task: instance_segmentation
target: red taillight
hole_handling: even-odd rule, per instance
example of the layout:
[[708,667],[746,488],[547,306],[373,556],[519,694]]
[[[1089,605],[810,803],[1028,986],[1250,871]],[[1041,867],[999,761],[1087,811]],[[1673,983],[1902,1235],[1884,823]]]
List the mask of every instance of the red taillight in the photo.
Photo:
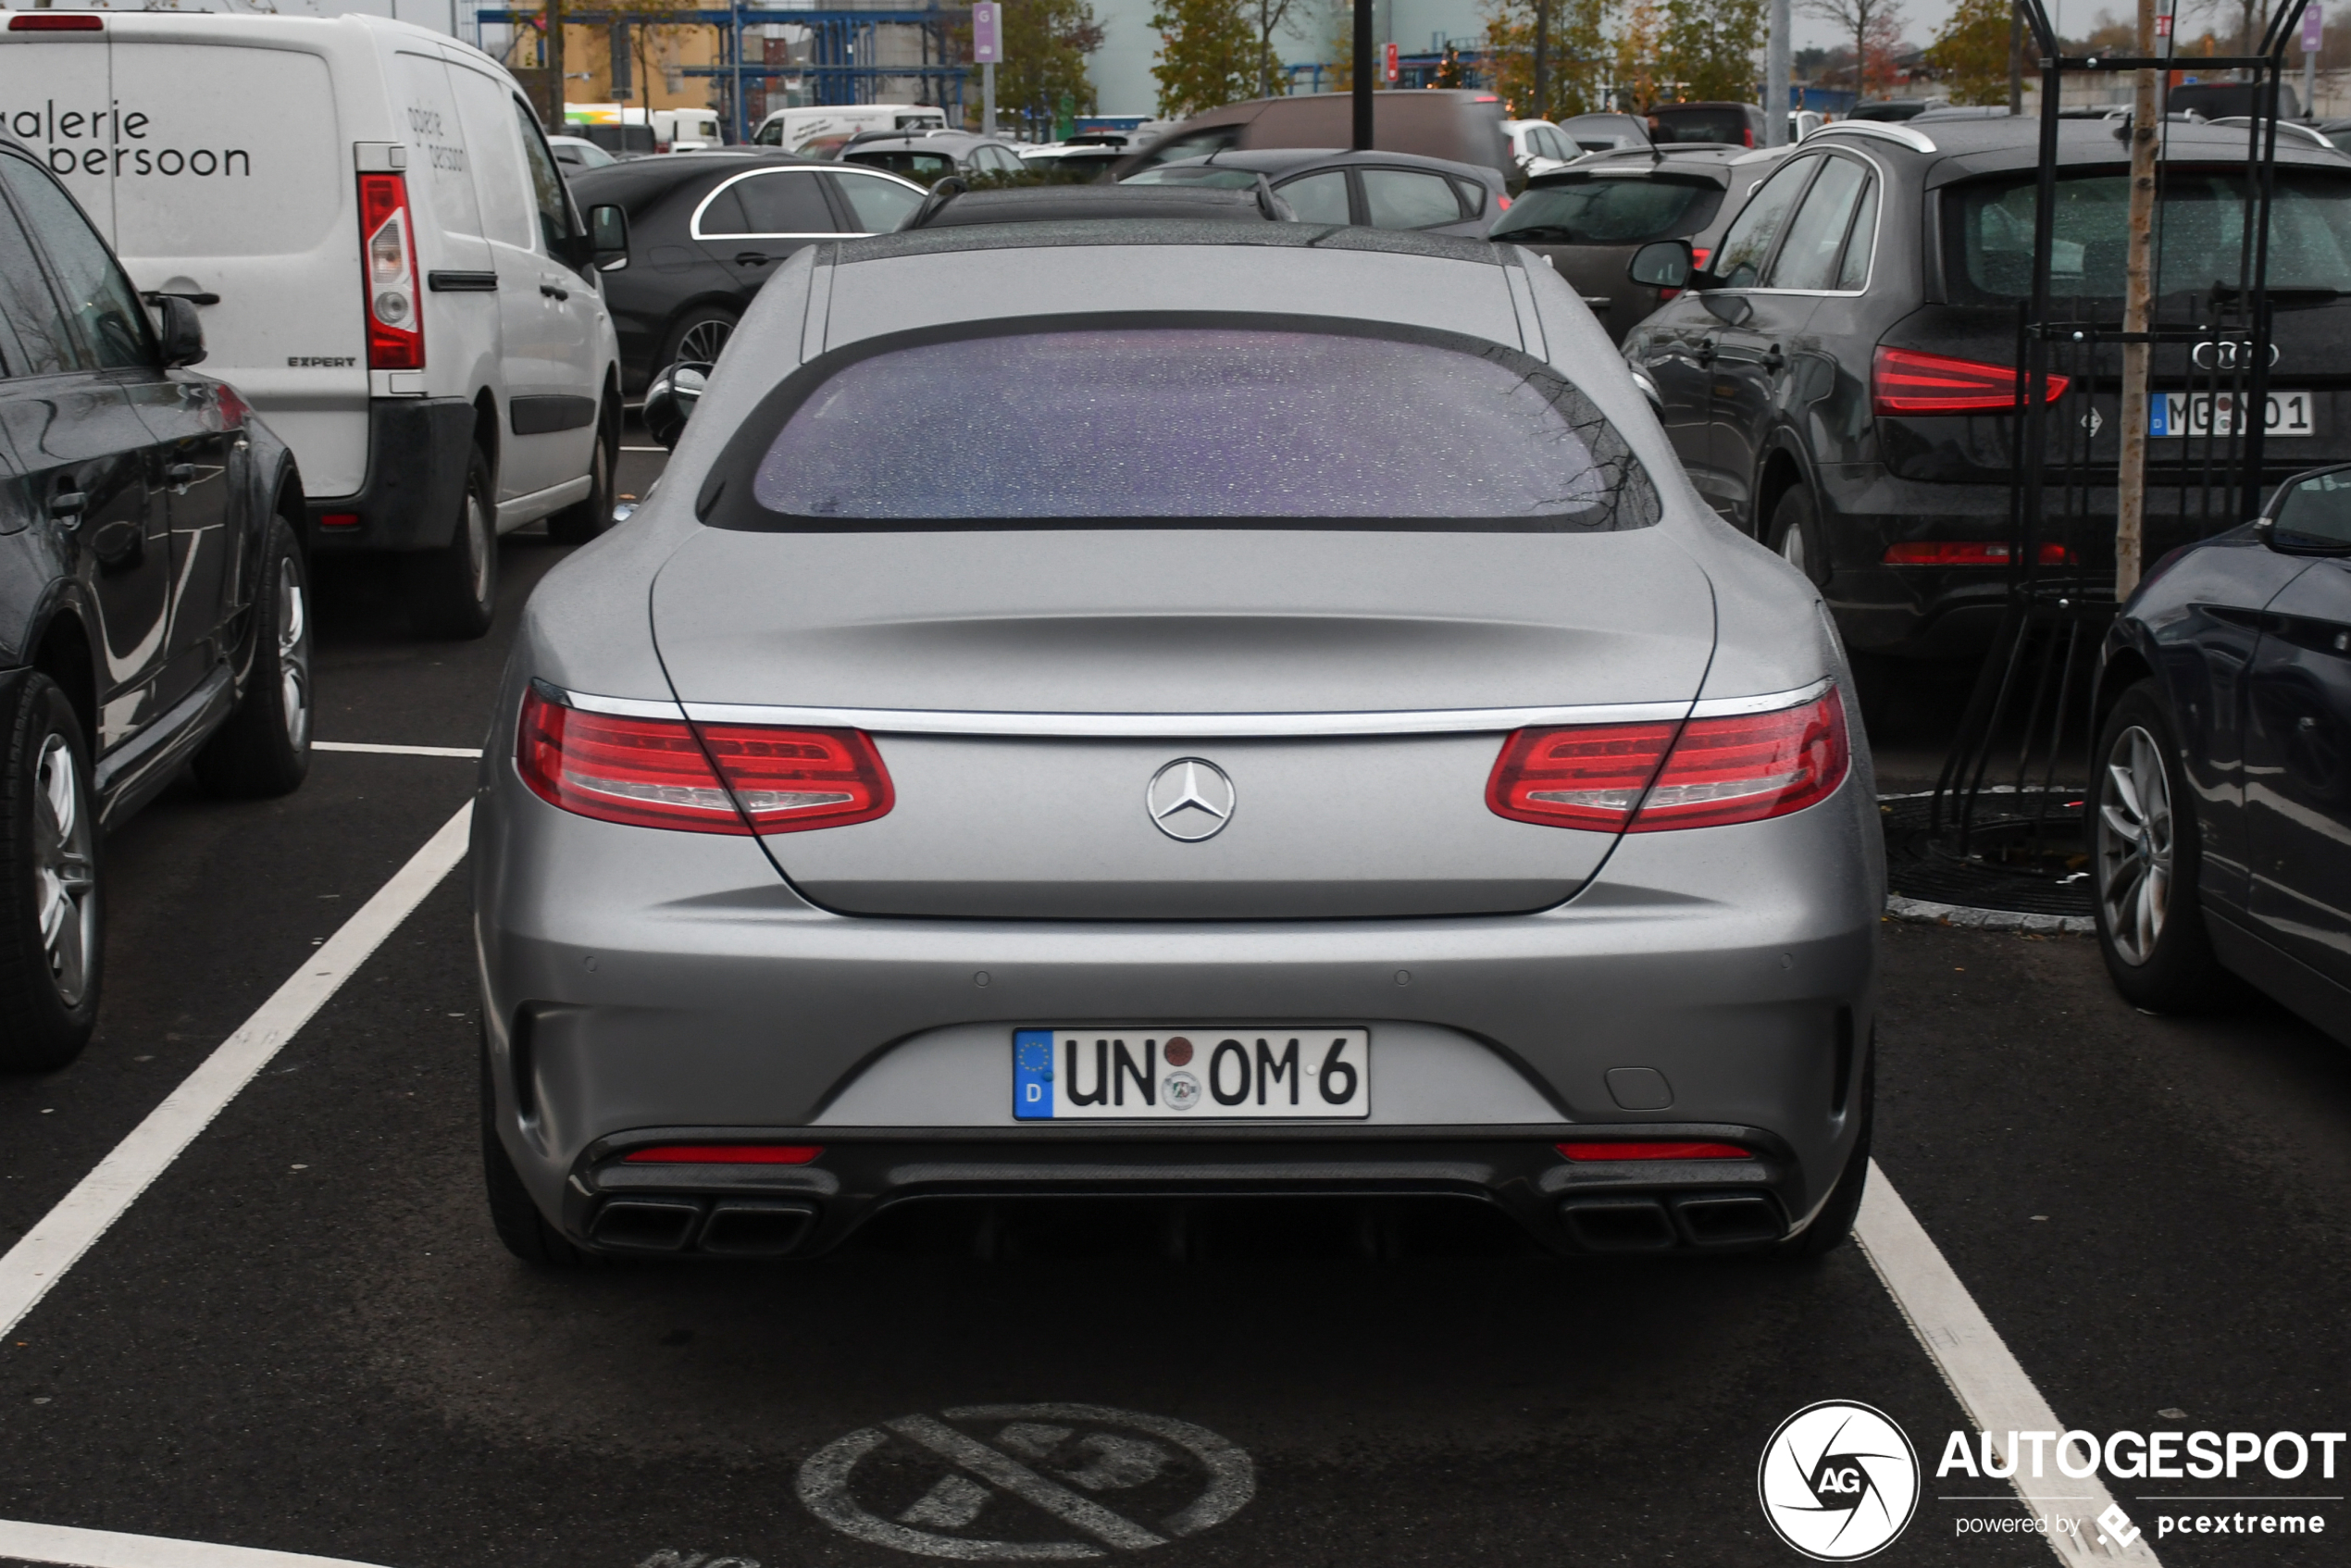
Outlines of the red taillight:
[[348,512],[320,514],[317,520],[320,527],[326,529],[355,529],[361,524],[359,514]]
[[369,368],[374,369],[421,369],[426,363],[414,244],[414,230],[402,174],[364,172],[358,176]]
[[[2018,396],[2019,372],[2011,367],[1880,346],[1873,355],[1873,403],[1876,415],[1946,414],[2013,409]],[[2048,375],[2046,398],[2054,402],[2069,384],[2066,376]]]
[[1498,197],[1499,210],[1507,212],[1511,205],[1511,199],[1505,194]]
[[730,834],[770,833],[843,826],[877,818],[891,810],[893,795],[886,770],[869,738],[856,730],[805,730],[735,725],[693,727],[682,721],[604,716],[547,703],[534,689],[525,696],[517,741],[517,767],[528,786],[551,803],[583,815],[633,826]]
[[97,16],[88,13],[33,11],[18,13],[9,19],[9,31],[103,31],[103,23]]
[[1575,1162],[1750,1159],[1750,1151],[1739,1146],[1725,1143],[1695,1141],[1583,1141],[1561,1143],[1554,1147],[1563,1157]]
[[1692,263],[1694,270],[1701,270],[1705,268],[1711,254],[1711,247],[1698,247],[1694,246],[1692,250]]
[[657,1146],[635,1150],[623,1157],[623,1163],[663,1164],[806,1164],[823,1153],[822,1146],[723,1144]]
[[1849,748],[1841,700],[1833,690],[1813,703],[1757,715],[1516,731],[1508,738],[1488,782],[1489,809],[1512,820],[1605,831],[1648,831],[1727,825],[1786,815],[1822,801],[1843,781],[1849,765]]
[[[1882,556],[1883,564],[1903,566],[1971,566],[2008,565],[2011,557],[2011,545],[2008,541],[1950,541],[1904,542],[1888,546]],[[2040,544],[2037,553],[2038,564],[2045,566],[2074,565],[2074,557],[2069,547],[2053,542]]]
[[1753,129],[1749,127],[1742,131],[1743,145],[1751,149],[1755,144]]

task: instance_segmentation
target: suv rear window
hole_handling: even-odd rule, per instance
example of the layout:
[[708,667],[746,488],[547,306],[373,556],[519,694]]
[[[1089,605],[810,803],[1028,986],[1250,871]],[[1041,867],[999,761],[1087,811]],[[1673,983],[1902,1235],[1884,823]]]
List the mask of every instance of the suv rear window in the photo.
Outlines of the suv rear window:
[[1750,128],[1743,109],[1737,106],[1698,107],[1661,107],[1651,113],[1650,139],[1656,143],[1724,143],[1735,145],[1747,143]]
[[1630,244],[1698,233],[1712,219],[1721,205],[1723,189],[1709,180],[1658,178],[1596,178],[1527,188],[1488,235],[1496,241],[1605,245]]
[[[1953,188],[1945,197],[1946,270],[1954,304],[2007,304],[2031,295],[2035,178],[2028,171],[2012,179],[1974,182]],[[2242,169],[2172,168],[2167,170],[2158,218],[2157,282],[2159,294],[2206,291],[2217,282],[2234,287],[2243,281],[2247,182]],[[2317,170],[2279,168],[2275,177],[2267,281],[2271,288],[2344,290],[2351,281],[2351,180]],[[2061,175],[2058,181],[2051,284],[2055,297],[2121,298],[2128,228],[2128,176],[2121,173]]]
[[1151,324],[968,334],[828,355],[770,393],[720,460],[701,508],[713,526],[788,530],[1064,526],[1383,527],[1476,531],[1585,531],[1645,527],[1659,516],[1656,492],[1620,435],[1585,395],[1537,361],[1498,346],[1439,334]]

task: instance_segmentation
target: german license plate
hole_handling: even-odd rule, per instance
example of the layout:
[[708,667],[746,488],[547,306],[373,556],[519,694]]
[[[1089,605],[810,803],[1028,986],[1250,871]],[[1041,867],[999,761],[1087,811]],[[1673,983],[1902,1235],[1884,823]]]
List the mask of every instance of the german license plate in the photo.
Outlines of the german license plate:
[[[2250,400],[2234,392],[2197,393],[2157,392],[2150,393],[2149,437],[2217,436],[2226,438],[2239,433],[2240,410]],[[2302,391],[2273,391],[2267,393],[2266,434],[2285,437],[2314,435],[2314,394]]]
[[1014,1031],[1014,1117],[1026,1120],[1245,1119],[1361,1118],[1369,1115],[1369,1035],[1365,1029],[1177,1026],[1170,1030],[1122,1031],[1100,1028],[1026,1028]]

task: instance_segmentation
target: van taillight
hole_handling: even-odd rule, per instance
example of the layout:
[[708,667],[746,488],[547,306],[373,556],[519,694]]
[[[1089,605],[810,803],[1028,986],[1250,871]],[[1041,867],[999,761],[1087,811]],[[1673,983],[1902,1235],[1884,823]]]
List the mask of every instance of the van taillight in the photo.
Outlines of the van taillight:
[[363,280],[366,291],[369,369],[420,369],[426,366],[412,223],[403,175],[396,173],[363,173],[358,176],[363,248]]
[[708,724],[595,714],[547,701],[534,688],[524,696],[516,764],[528,787],[550,803],[577,814],[631,826],[728,834],[769,833],[842,826],[884,816],[894,803],[890,781],[871,740],[861,731]]
[[1667,721],[1519,730],[1508,738],[1488,781],[1487,804],[1499,815],[1530,823],[1615,832],[1723,826],[1786,815],[1816,803],[1833,792],[1849,771],[1849,746],[1841,699],[1834,689],[1816,701],[1768,713]]

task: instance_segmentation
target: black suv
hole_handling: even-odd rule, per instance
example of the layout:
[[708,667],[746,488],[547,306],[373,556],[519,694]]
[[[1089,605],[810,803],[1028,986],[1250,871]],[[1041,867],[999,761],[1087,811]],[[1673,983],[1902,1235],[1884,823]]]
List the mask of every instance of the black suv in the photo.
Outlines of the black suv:
[[[1748,201],[1691,286],[1628,335],[1623,353],[1655,402],[1698,491],[1735,526],[1780,552],[1820,584],[1851,648],[1909,656],[1962,655],[1983,648],[2005,595],[2018,309],[2030,292],[2038,123],[2023,118],[1899,125],[1844,121],[1816,131]],[[2269,280],[2277,311],[2267,456],[2271,479],[2351,455],[2351,165],[2328,149],[2280,141]],[[2240,281],[2245,132],[2170,122],[2158,267],[2161,320],[2207,320]],[[2126,232],[2128,148],[2114,121],[2067,120],[2060,129],[2056,277],[2061,316],[2119,322]],[[2185,436],[2189,344],[2165,344],[2153,359],[2154,399],[2145,551],[2148,561],[2206,531]],[[2119,454],[2119,394],[2094,396],[2089,460],[2110,465]],[[2074,563],[2091,581],[2111,577],[2108,557]]]
[[87,1040],[98,1005],[103,948],[102,834],[163,789],[185,764],[220,793],[270,796],[297,787],[309,750],[311,648],[305,564],[297,541],[305,501],[291,454],[229,387],[183,368],[204,356],[195,305],[174,295],[156,299],[162,332],[75,200],[19,145],[0,142],[0,1069],[42,1070],[68,1062]]

